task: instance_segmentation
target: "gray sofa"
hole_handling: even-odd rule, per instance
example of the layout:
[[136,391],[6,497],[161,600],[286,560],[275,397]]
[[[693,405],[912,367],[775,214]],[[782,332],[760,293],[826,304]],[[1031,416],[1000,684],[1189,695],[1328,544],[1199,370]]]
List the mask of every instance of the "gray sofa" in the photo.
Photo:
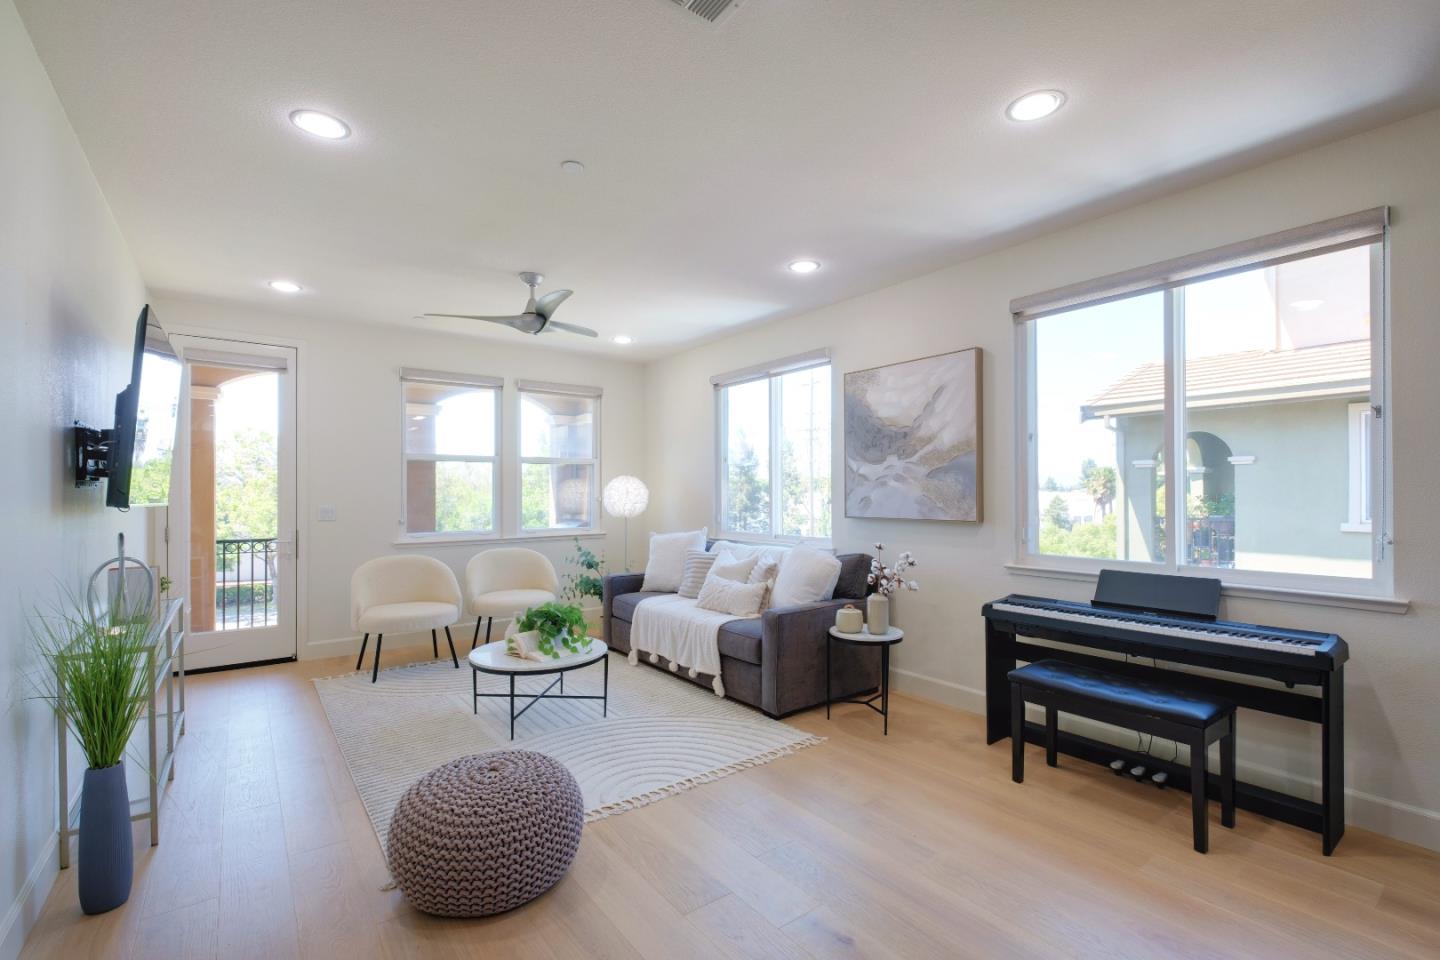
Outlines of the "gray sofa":
[[[760,618],[738,619],[723,625],[717,637],[726,697],[757,708],[773,718],[781,717],[825,703],[826,639],[837,610],[847,603],[863,606],[871,557],[865,554],[840,554],[842,570],[832,600],[764,611]],[[627,654],[630,649],[630,628],[636,606],[645,598],[662,594],[642,591],[643,574],[619,574],[604,577],[603,616],[607,642],[611,648]],[[832,654],[832,693],[836,698],[854,696],[879,688],[879,659],[876,652],[847,644],[835,644]],[[713,678],[702,674],[692,680],[683,668],[672,675],[708,688]],[[668,669],[668,662],[662,657],[658,666]]]

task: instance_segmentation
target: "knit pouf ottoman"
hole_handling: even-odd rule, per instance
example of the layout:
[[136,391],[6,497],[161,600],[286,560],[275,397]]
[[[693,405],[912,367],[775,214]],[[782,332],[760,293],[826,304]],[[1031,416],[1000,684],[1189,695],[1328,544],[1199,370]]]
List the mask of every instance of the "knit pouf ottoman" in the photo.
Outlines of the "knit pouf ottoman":
[[429,772],[407,790],[398,803],[388,833],[387,858],[393,878],[410,903],[421,912],[448,917],[479,917],[510,910],[539,896],[560,880],[574,859],[581,837],[584,811],[580,788],[568,770],[553,758],[536,752],[501,750],[457,759]]

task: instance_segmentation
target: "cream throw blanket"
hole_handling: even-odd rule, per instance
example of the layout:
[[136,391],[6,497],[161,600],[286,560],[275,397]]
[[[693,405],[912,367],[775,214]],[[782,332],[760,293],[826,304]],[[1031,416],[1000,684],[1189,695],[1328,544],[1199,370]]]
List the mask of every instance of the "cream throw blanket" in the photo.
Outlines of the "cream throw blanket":
[[648,655],[649,662],[654,663],[662,656],[670,661],[669,669],[676,673],[679,667],[687,668],[690,678],[701,672],[713,676],[712,688],[717,696],[724,697],[717,633],[723,624],[739,619],[735,615],[702,609],[697,606],[697,600],[676,595],[662,595],[641,600],[635,608],[631,625],[629,662],[635,666],[641,653]]

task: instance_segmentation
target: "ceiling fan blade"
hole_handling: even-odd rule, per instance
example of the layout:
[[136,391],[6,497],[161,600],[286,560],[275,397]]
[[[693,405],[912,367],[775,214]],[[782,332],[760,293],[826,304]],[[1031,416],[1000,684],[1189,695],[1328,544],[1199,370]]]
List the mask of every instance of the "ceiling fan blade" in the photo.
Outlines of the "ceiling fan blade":
[[573,291],[566,289],[559,289],[542,296],[535,305],[535,312],[548,319],[562,303],[572,295]]
[[491,322],[513,327],[518,329],[522,329],[522,323],[528,315],[506,316],[494,316],[462,315],[442,313],[425,313],[423,317],[477,320]]
[[565,331],[584,336],[594,338],[599,337],[597,332],[585,327],[558,322],[552,320],[544,327],[547,331],[552,329]]

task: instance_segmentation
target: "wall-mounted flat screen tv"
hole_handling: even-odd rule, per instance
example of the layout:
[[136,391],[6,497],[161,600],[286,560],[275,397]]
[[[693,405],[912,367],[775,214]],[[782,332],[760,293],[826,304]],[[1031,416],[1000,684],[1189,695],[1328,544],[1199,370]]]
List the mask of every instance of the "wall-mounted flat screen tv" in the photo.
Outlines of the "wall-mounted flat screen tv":
[[109,447],[106,505],[123,509],[137,505],[158,505],[168,503],[179,400],[181,367],[167,338],[148,305],[142,309],[136,325],[130,383],[116,398],[115,419]]

